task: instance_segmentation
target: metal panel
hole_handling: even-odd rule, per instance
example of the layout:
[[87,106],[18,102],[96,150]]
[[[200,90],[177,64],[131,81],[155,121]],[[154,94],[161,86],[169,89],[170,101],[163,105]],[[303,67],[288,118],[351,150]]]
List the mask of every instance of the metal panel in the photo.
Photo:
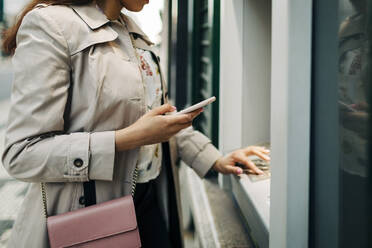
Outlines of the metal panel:
[[309,175],[310,129],[310,96],[311,74],[311,41],[312,1],[302,0],[284,0],[282,1],[273,1],[272,10],[272,53],[271,96],[271,139],[272,151],[271,168],[272,176],[271,180],[270,221],[270,248],[300,248],[308,246]]
[[3,22],[4,20],[4,0],[0,0],[0,22]]
[[330,0],[326,1],[318,0],[314,0],[313,23],[314,27],[313,44],[312,99],[312,116],[311,131],[312,135],[311,146],[311,170],[310,227],[310,247],[328,248],[339,247],[338,226],[339,228],[339,175],[338,124],[339,119],[337,102],[338,96],[338,70],[337,72],[338,46],[337,36],[338,28],[338,0]]

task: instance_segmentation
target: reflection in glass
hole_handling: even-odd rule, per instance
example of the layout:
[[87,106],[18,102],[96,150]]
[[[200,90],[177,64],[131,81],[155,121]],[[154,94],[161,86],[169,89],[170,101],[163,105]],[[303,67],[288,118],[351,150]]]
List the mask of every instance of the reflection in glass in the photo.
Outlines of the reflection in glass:
[[367,31],[367,0],[339,0],[339,15],[340,19],[339,34],[339,99],[338,99],[340,122],[340,159],[341,177],[340,198],[341,202],[340,221],[340,241],[341,247],[367,247],[367,215],[368,217],[367,204],[368,196],[367,191],[368,187],[367,182],[369,166],[368,157],[368,115],[370,107],[369,94],[370,84],[368,67],[369,65],[370,47],[369,37]]

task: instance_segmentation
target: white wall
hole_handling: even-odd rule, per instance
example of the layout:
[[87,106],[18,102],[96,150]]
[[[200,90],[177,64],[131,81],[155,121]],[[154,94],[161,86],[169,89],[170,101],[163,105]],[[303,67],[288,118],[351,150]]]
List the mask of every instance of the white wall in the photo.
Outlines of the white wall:
[[270,248],[304,248],[308,246],[309,185],[310,119],[311,67],[311,38],[312,2],[305,0],[284,0],[282,1],[273,1],[272,12],[272,52],[271,129],[272,161],[270,231]]
[[243,4],[244,0],[237,0],[233,1],[225,0],[221,4],[221,20],[220,61],[220,108],[219,145],[222,152],[225,153],[241,147],[243,144],[243,89],[243,31]]
[[223,152],[228,152],[234,149],[250,145],[270,141],[270,91],[271,57],[271,0],[265,0],[258,1],[254,0],[236,0],[224,3],[221,8],[221,49],[220,59],[221,61],[220,74],[220,146]]
[[243,86],[242,90],[243,106],[242,112],[243,118],[243,146],[246,146],[270,141],[270,89],[271,71],[271,0],[245,0],[243,5],[243,68]]

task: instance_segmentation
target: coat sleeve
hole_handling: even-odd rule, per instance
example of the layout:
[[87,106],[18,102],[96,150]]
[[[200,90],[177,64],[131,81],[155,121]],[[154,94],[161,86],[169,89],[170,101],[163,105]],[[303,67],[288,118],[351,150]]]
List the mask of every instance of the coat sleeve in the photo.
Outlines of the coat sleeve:
[[187,164],[202,178],[214,164],[222,155],[206,136],[190,127],[180,131],[176,136],[177,143],[178,153],[181,159]]
[[33,10],[26,15],[17,34],[17,48],[13,59],[14,73],[14,78],[11,97],[11,105],[5,138],[5,147],[2,157],[3,165],[10,175],[20,180],[31,182],[79,182],[91,180],[112,180],[115,155],[115,135],[114,131],[90,133],[86,132],[79,132],[68,134],[63,133],[64,125],[63,115],[65,110],[70,84],[70,57],[67,43],[55,21],[47,14],[47,7]]

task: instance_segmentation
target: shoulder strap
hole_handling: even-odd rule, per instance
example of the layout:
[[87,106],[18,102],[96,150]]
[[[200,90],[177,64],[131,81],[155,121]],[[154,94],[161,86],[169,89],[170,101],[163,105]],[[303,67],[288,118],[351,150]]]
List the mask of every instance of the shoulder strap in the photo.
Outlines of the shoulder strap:
[[96,194],[95,181],[88,181],[83,183],[84,191],[85,204],[86,208],[88,206],[95,205],[96,203]]

